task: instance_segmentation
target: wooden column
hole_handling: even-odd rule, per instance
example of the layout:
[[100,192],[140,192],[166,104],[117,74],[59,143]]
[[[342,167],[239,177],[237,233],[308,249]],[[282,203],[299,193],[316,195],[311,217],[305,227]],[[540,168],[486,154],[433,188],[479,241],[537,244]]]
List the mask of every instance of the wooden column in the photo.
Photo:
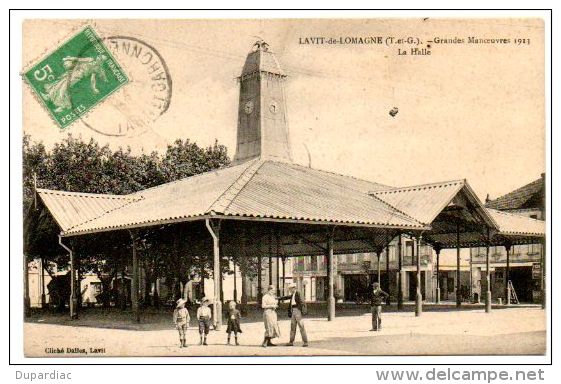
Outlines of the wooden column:
[[440,302],[440,282],[439,265],[439,261],[441,249],[438,245],[434,248],[435,250],[437,259],[436,266],[436,303],[439,304]]
[[422,232],[417,239],[417,244],[416,267],[416,297],[415,314],[418,318],[422,313],[422,303],[421,280],[421,266],[420,251],[420,247],[422,239]]
[[220,296],[222,275],[220,269],[220,221],[215,219],[206,219],[206,226],[213,239],[213,271],[214,293],[214,298],[213,317],[215,325],[215,330],[220,330],[222,323],[222,305]]
[[506,260],[505,281],[505,285],[504,289],[505,295],[505,304],[510,306],[511,302],[511,294],[509,281],[510,279],[510,255],[511,245],[507,243],[506,245],[505,243],[506,256]]
[[389,307],[390,303],[391,286],[390,283],[390,263],[389,259],[390,259],[389,251],[389,247],[387,244],[385,248],[386,258],[386,279],[387,283],[385,288],[388,295],[386,302],[386,303]]
[[402,257],[403,259],[402,250],[402,238],[401,233],[398,238],[398,285],[397,306],[400,311],[403,307],[403,297],[402,276]]
[[487,228],[486,249],[486,279],[487,289],[485,301],[485,310],[487,313],[491,312],[491,287],[490,282],[491,284],[490,273],[490,260],[489,256],[490,250],[490,230],[491,229]]
[[132,255],[132,270],[131,293],[131,302],[133,318],[133,322],[140,322],[139,305],[138,295],[139,287],[139,267],[136,243],[137,241],[136,235],[133,231],[129,231],[131,239]]
[[327,300],[328,312],[328,321],[332,321],[335,317],[335,309],[334,286],[334,253],[333,249],[334,243],[333,237],[334,233],[334,228],[329,228],[327,238],[327,246],[326,250],[327,262],[328,289],[328,296]]
[[461,277],[460,266],[461,260],[460,256],[461,252],[460,241],[460,227],[459,222],[456,225],[456,307],[461,307],[461,300],[462,302],[461,293]]

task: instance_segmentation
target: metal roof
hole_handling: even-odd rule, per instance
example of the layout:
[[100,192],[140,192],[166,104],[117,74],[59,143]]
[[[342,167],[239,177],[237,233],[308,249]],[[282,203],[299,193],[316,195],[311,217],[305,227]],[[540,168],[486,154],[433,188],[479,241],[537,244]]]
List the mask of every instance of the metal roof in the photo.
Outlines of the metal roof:
[[395,188],[372,192],[373,195],[386,202],[397,209],[425,224],[430,224],[438,215],[452,200],[456,195],[464,186],[464,180],[455,180],[451,181],[443,182],[399,188]]
[[[379,184],[288,163],[256,159],[241,164],[179,180],[122,197],[136,201],[118,206],[96,218],[94,212],[84,221],[78,220],[72,226],[64,225],[57,219],[66,236],[192,220],[206,216],[224,216],[234,218],[252,218],[278,221],[344,224],[407,229],[427,229],[424,225],[380,200],[371,197],[367,192],[385,187]],[[56,220],[63,205],[52,205],[49,208]],[[66,193],[49,191],[51,193]]]
[[485,209],[482,203],[477,197],[465,179],[411,186],[402,188],[394,188],[372,192],[372,195],[386,202],[398,210],[429,226],[437,217],[454,199],[461,192],[471,203],[473,209],[484,222],[492,228],[498,229],[498,225],[493,218]]
[[83,224],[141,199],[141,196],[126,196],[99,194],[68,192],[43,189],[37,189],[37,193],[52,214],[54,218],[64,232],[70,230],[78,225]]
[[[289,163],[257,159],[251,161],[187,178],[124,196],[90,194],[39,189],[38,194],[62,229],[62,234],[68,236],[200,219],[204,217],[220,217],[240,219],[259,219],[283,222],[297,222],[420,230],[430,230],[425,235],[445,247],[455,244],[455,233],[440,232],[430,233],[432,222],[462,189],[477,207],[490,221],[499,236],[514,238],[544,237],[545,233],[545,222],[519,215],[483,208],[464,179],[402,188],[389,188],[382,185],[346,176]],[[481,241],[483,233],[466,231],[461,234],[461,244],[475,244]],[[350,248],[357,249],[364,245],[354,244]]]
[[255,217],[300,220],[339,223],[349,223],[382,226],[395,226],[418,229],[424,227],[419,222],[393,208],[380,200],[371,198],[365,189],[365,185],[347,177],[292,164],[269,161],[265,161],[239,192],[222,213],[229,216]]
[[546,229],[544,221],[535,219],[525,216],[508,212],[500,211],[488,208],[486,209],[498,224],[499,226],[499,234],[506,236],[521,236],[540,237],[544,237]]
[[128,205],[107,215],[75,227],[63,234],[68,235],[105,231],[114,229],[129,228],[183,221],[201,216],[211,212],[213,205],[230,194],[230,188],[237,188],[240,179],[244,179],[244,172],[251,171],[255,165],[259,165],[258,161],[254,160],[238,165],[204,173],[144,190],[128,196],[141,197],[136,203]]

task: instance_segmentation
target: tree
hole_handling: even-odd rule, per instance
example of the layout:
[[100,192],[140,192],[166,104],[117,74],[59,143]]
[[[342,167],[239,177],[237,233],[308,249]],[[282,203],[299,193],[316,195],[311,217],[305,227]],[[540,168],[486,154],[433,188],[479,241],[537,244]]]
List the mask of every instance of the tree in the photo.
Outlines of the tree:
[[[34,174],[39,188],[77,192],[112,194],[128,194],[228,165],[230,161],[225,147],[217,142],[206,148],[202,148],[192,141],[179,139],[167,147],[166,153],[162,156],[156,152],[134,155],[130,148],[111,150],[108,145],[101,146],[93,138],[86,142],[69,134],[65,139],[55,144],[49,152],[42,143],[33,142],[28,134],[23,137],[23,203],[24,225],[24,253],[28,261],[40,256],[60,265],[68,264],[68,256],[58,244],[57,236],[60,230],[48,211],[34,194]],[[173,277],[184,282],[196,273],[204,275],[208,259],[201,253],[190,261],[186,261],[185,250],[173,246],[173,237],[168,233],[177,230],[163,226],[142,230],[139,251],[150,281],[160,277]],[[75,243],[79,246],[81,272],[97,272],[105,288],[119,271],[124,271],[126,263],[121,255],[130,249],[130,240],[118,233],[82,236]],[[171,266],[180,266],[173,271]]]

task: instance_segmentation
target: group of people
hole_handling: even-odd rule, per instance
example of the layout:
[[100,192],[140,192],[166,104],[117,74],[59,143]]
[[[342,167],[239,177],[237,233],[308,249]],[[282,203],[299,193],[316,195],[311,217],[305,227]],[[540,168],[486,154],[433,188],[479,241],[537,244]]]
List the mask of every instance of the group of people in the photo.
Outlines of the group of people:
[[[272,343],[272,339],[279,338],[281,334],[278,322],[277,310],[280,302],[289,300],[288,315],[291,320],[290,337],[287,346],[294,346],[297,329],[299,327],[304,347],[308,347],[308,339],[303,319],[307,312],[306,304],[295,284],[291,283],[288,288],[290,293],[285,296],[276,297],[274,285],[270,285],[262,300],[263,315],[265,332],[262,347],[268,347],[277,345]],[[380,331],[382,327],[381,315],[383,302],[389,295],[381,289],[379,283],[374,283],[370,299],[372,318],[372,331]],[[199,344],[206,346],[212,319],[212,313],[209,307],[210,299],[203,298],[197,312],[197,317],[200,340]],[[179,299],[173,314],[173,322],[179,332],[180,347],[187,347],[186,340],[186,331],[190,322],[189,311],[185,308],[186,300]],[[235,345],[239,345],[238,334],[242,333],[240,322],[241,315],[235,301],[230,301],[227,313],[227,345],[231,345],[231,334],[234,333]]]
[[[207,339],[212,323],[212,312],[209,306],[211,300],[203,298],[196,314],[197,318],[199,334],[200,338],[199,345],[207,346]],[[178,331],[180,342],[180,347],[187,347],[186,338],[186,331],[190,323],[190,314],[185,306],[186,301],[181,298],[176,303],[177,305],[173,314],[173,323]],[[227,344],[230,345],[231,341],[231,334],[234,333],[235,341],[235,345],[239,345],[238,338],[238,333],[242,333],[240,325],[240,320],[241,316],[235,301],[230,301],[227,315],[228,319],[227,326]]]

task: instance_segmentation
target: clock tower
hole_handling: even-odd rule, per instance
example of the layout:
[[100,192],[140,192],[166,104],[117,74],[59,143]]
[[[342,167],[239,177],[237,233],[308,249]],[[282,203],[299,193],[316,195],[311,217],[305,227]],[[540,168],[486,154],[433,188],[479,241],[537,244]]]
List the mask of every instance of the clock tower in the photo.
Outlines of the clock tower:
[[239,78],[240,88],[236,153],[234,159],[234,163],[239,163],[258,157],[264,159],[293,162],[289,142],[286,104],[284,86],[286,75],[280,66],[273,52],[270,51],[267,43],[261,40],[256,42],[247,57],[241,74]]

